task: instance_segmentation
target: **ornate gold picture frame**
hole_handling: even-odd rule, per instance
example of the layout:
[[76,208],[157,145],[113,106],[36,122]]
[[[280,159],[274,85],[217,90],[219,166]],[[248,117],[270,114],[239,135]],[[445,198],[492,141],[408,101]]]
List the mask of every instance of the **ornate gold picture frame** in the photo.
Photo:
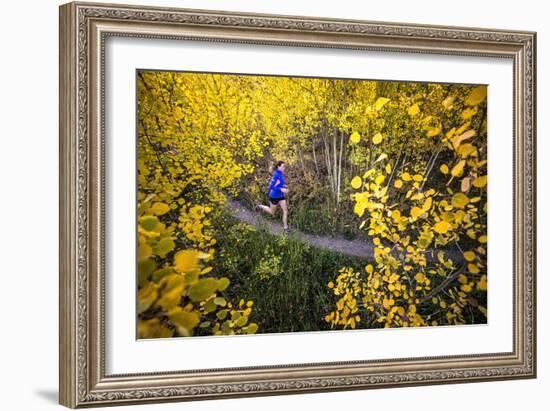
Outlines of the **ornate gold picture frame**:
[[[70,408],[137,403],[299,393],[528,378],[536,378],[536,110],[536,34],[531,32],[416,25],[302,17],[82,3],[70,3],[60,7],[60,403]],[[498,250],[498,254],[513,254],[513,289],[511,351],[501,352],[345,361],[326,361],[272,365],[267,357],[264,366],[234,366],[160,372],[144,369],[137,373],[109,374],[106,367],[106,331],[105,296],[107,292],[105,210],[109,208],[105,193],[106,177],[105,161],[110,146],[106,145],[105,102],[108,85],[105,80],[106,42],[111,38],[137,38],[145,40],[202,41],[220,44],[247,44],[259,47],[305,47],[437,56],[499,58],[513,63],[513,75],[509,82],[513,88],[513,147],[510,161],[513,177],[509,184],[513,199],[513,249]],[[402,330],[399,338],[407,338]]]

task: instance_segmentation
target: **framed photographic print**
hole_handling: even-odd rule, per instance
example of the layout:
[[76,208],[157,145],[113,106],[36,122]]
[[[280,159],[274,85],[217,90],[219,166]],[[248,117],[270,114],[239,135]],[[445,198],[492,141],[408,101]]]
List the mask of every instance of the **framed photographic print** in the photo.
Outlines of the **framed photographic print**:
[[496,30],[83,3],[70,3],[60,7],[60,402],[70,408],[133,403],[528,378],[536,377],[535,224],[535,69],[536,33]]

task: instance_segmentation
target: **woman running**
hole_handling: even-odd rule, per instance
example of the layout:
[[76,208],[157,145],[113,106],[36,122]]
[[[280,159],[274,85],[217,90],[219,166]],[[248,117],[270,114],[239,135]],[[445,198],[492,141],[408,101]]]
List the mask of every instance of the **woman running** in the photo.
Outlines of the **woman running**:
[[281,207],[283,214],[283,227],[286,234],[289,230],[288,223],[288,213],[287,202],[285,196],[288,192],[288,188],[285,184],[284,176],[285,164],[281,161],[277,161],[274,172],[273,172],[269,187],[269,199],[270,203],[269,206],[258,204],[255,209],[258,211],[262,210],[272,215],[274,215],[277,206]]

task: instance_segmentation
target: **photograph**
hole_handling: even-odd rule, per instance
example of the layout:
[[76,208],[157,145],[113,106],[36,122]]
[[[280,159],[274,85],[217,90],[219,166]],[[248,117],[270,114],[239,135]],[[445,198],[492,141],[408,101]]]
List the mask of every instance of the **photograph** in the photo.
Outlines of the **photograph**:
[[206,72],[168,71],[137,68],[136,73],[136,147],[136,184],[136,310],[138,339],[308,332],[326,332],[390,328],[487,325],[487,134],[487,84],[471,84]]

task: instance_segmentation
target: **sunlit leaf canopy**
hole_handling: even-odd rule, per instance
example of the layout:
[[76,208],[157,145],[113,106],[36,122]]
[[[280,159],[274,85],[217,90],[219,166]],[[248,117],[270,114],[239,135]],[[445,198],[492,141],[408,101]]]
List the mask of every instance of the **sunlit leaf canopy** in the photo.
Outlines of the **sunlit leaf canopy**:
[[[239,231],[235,241],[245,241],[251,232],[228,224],[227,198],[235,198],[251,206],[265,200],[270,167],[277,160],[286,161],[289,186],[290,224],[298,230],[318,235],[350,237],[373,245],[373,258],[338,267],[321,266],[312,289],[320,306],[301,305],[307,316],[319,318],[310,328],[363,328],[450,325],[486,322],[487,280],[487,86],[447,84],[170,72],[140,71],[138,75],[138,337],[145,338],[200,335],[247,334],[269,330],[289,331],[273,325],[266,313],[285,319],[293,318],[282,305],[268,306],[267,292],[277,294],[275,281],[292,285],[285,253],[277,243],[266,248],[253,265],[254,255],[231,255],[231,247],[219,246],[229,235],[228,229]],[[230,275],[229,262],[247,277],[248,288]],[[295,268],[308,261],[291,260]],[[299,332],[300,323],[286,327]]]

